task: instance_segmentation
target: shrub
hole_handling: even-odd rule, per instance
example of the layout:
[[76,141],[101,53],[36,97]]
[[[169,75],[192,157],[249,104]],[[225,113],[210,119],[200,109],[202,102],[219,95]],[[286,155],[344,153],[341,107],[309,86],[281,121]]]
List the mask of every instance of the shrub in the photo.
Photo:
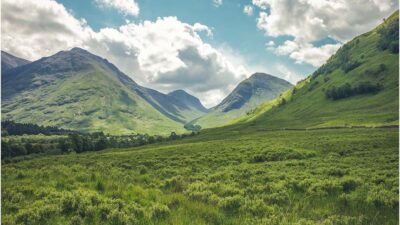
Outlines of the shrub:
[[44,224],[46,220],[47,220],[52,216],[56,214],[57,214],[58,210],[54,205],[47,205],[42,201],[37,204],[38,205],[33,205],[32,208],[21,210],[16,216],[16,222],[22,224],[30,225],[31,224]]
[[267,203],[272,204],[278,204],[276,205],[282,204],[286,204],[289,200],[289,198],[288,193],[286,189],[282,189],[284,190],[277,190],[274,192],[270,194],[266,195],[266,196],[264,199]]
[[348,173],[348,171],[342,169],[332,168],[328,170],[327,173],[330,176],[342,177]]
[[296,151],[290,150],[283,150],[281,151],[266,152],[263,154],[258,154],[254,156],[253,157],[250,161],[251,162],[256,163],[268,161],[280,161],[294,159],[301,159],[310,158],[315,156],[315,153],[301,153]]
[[129,218],[125,213],[125,212],[115,209],[108,214],[107,219],[110,224],[115,225],[124,225],[128,224],[129,220]]
[[273,207],[267,205],[263,200],[259,199],[255,199],[255,200],[246,200],[243,206],[240,210],[244,212],[249,213],[254,216],[257,217],[263,217],[272,213],[273,211]]
[[382,50],[382,51],[387,50],[388,50],[393,53],[398,53],[399,51],[399,38],[398,40],[399,34],[399,22],[400,21],[396,20],[395,21],[389,24],[385,25],[379,30],[380,38],[378,42],[378,48]]
[[315,194],[323,196],[330,194],[336,193],[342,190],[342,185],[338,182],[334,180],[321,180],[317,182],[312,184],[311,185],[309,188],[309,192]]
[[261,154],[257,155],[253,156],[253,157],[251,161],[251,162],[256,163],[264,162],[266,161],[266,157],[264,155]]
[[169,214],[170,212],[169,208],[165,205],[159,203],[155,203],[151,208],[151,217],[154,219],[162,219],[166,218]]
[[103,204],[99,206],[100,215],[101,219],[105,220],[106,218],[107,220],[109,213],[110,215],[111,210],[111,206],[107,204]]
[[73,225],[79,225],[83,224],[83,221],[81,217],[77,215],[75,216],[73,216],[70,221],[70,224]]
[[104,192],[105,191],[105,187],[103,183],[101,181],[97,181],[96,186],[96,190],[100,192]]
[[350,61],[346,62],[346,63],[342,65],[342,68],[345,73],[347,73],[353,70],[359,66],[361,65],[361,63],[357,61]]
[[285,98],[282,98],[278,104],[279,107],[285,105],[287,102]]
[[309,86],[308,91],[312,91],[313,90],[318,86],[319,82],[317,81],[313,81],[315,82],[311,82]]
[[219,205],[222,209],[231,212],[233,212],[237,210],[241,207],[242,203],[242,197],[238,195],[236,195],[232,196],[226,197],[220,200]]
[[134,203],[131,203],[126,207],[129,212],[135,216],[135,218],[144,217],[145,213],[145,210],[137,204],[133,202]]
[[347,192],[354,191],[358,185],[358,182],[353,179],[349,178],[346,179],[341,182],[343,191],[347,193]]
[[358,86],[352,87],[348,82],[344,85],[337,88],[334,86],[330,88],[325,92],[326,98],[330,99],[335,100],[341,99],[357,95],[364,94],[374,94],[378,92],[384,88],[379,84],[372,84],[368,82],[363,82],[357,85]]
[[74,197],[71,193],[64,193],[62,197],[61,198],[61,207],[63,212],[66,213],[71,213],[77,209],[77,205],[76,201]]
[[189,185],[187,189],[184,193],[191,198],[191,199],[208,203],[208,202],[212,202],[218,198],[213,192],[209,190],[210,186],[208,184],[201,182],[194,182]]
[[172,178],[171,178],[165,181],[163,188],[169,190],[173,192],[182,192],[184,190],[185,184],[185,183],[182,176],[177,176]]
[[337,215],[334,215],[330,216],[319,224],[324,225],[348,225],[361,224],[365,224],[365,222],[363,222],[363,217],[356,217]]
[[373,204],[377,207],[385,206],[389,207],[393,207],[397,206],[399,201],[398,197],[398,193],[393,193],[385,188],[383,185],[379,185],[375,186],[372,186],[374,187],[370,189],[368,193],[367,202]]
[[16,223],[20,224],[24,224],[28,225],[31,224],[35,224],[39,223],[40,217],[38,213],[34,210],[33,209],[29,209],[19,212],[16,216],[16,220],[15,218]]
[[147,167],[144,165],[139,165],[137,168],[140,174],[142,174],[142,175],[147,173]]

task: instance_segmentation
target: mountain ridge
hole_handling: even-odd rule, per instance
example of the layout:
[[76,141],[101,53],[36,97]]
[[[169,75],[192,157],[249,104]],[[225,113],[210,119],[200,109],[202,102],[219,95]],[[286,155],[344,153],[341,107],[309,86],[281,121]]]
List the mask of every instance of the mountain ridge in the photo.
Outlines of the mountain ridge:
[[258,72],[253,74],[248,78],[239,83],[231,93],[226,97],[216,106],[211,109],[210,112],[205,115],[190,122],[189,124],[201,126],[203,128],[208,128],[226,125],[236,118],[244,115],[255,108],[262,103],[273,99],[284,91],[293,86],[287,81],[269,74],[262,73]]
[[[2,83],[2,111],[5,119],[21,122],[36,122],[34,120],[42,121],[42,125],[53,125],[73,129],[81,129],[89,131],[101,131],[121,133],[141,132],[154,133],[168,133],[172,131],[184,132],[183,124],[190,119],[198,116],[202,112],[195,111],[191,117],[191,107],[186,107],[183,102],[162,102],[163,99],[172,99],[171,97],[162,93],[139,85],[106,59],[100,57],[80,48],[73,48],[68,51],[61,51],[51,56],[42,58],[30,63],[4,72]],[[45,101],[34,102],[33,96]],[[101,108],[96,103],[104,103]],[[60,112],[60,116],[53,115]],[[113,129],[114,125],[119,128]],[[33,116],[28,115],[33,112]]]
[[13,55],[6,52],[2,50],[1,53],[1,67],[2,71],[4,71],[17,67],[30,63],[30,61]]

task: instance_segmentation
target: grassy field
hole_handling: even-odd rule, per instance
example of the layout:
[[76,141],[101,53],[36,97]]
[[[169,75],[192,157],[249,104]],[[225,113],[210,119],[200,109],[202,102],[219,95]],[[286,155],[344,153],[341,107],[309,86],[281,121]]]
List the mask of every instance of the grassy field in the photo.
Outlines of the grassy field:
[[229,129],[204,131],[201,135],[181,140],[129,149],[111,149],[94,153],[48,156],[2,165],[2,224],[186,224],[357,224],[370,224],[389,225],[398,224],[398,129],[335,129],[304,131],[254,131],[229,127]]

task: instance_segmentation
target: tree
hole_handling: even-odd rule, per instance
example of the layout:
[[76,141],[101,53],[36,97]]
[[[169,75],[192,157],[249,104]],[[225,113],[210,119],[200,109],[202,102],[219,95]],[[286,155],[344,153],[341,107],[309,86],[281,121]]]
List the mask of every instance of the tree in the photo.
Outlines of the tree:
[[282,98],[278,105],[278,106],[282,106],[286,104],[287,103],[285,98]]
[[178,135],[174,132],[171,132],[170,136],[169,137],[170,140],[174,140],[178,139]]
[[1,142],[1,157],[2,159],[7,158],[12,156],[11,153],[11,148],[9,142],[7,142],[3,140]]
[[73,151],[73,146],[72,142],[68,139],[61,139],[58,146],[61,150],[61,151],[65,153]]

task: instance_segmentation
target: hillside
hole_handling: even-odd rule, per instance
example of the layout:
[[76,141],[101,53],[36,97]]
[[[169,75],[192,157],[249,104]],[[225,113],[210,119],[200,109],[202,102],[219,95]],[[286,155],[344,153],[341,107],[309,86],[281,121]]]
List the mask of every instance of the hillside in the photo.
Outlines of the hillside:
[[260,106],[250,114],[237,120],[242,124],[265,128],[310,128],[340,126],[368,126],[399,125],[398,115],[399,101],[398,94],[399,72],[398,49],[398,12],[396,12],[381,25],[369,32],[359,36],[341,47],[327,62],[308,78],[300,82],[296,86],[284,93],[281,97]]
[[2,73],[12,68],[13,68],[30,63],[30,61],[14,56],[6,52],[2,51],[1,52],[1,67]]
[[102,131],[115,134],[137,132],[153,134],[168,134],[172,131],[184,132],[183,124],[169,118],[164,113],[159,111],[143,98],[137,90],[147,90],[137,84],[106,60],[92,54],[82,49],[75,48],[70,51],[62,51],[52,56],[43,58],[37,61],[6,71],[2,77],[2,120],[13,120],[17,122],[38,123],[39,125],[56,126],[69,129],[75,129],[85,131]]
[[182,90],[176,90],[166,94],[171,98],[171,102],[173,102],[177,103],[181,102],[182,107],[181,114],[186,118],[185,122],[189,122],[207,113],[209,110],[203,106],[199,99],[187,93],[186,91]]
[[208,112],[208,109],[203,106],[199,99],[187,93],[186,91],[182,90],[176,90],[169,93],[168,92],[168,96],[172,97],[176,101],[180,101],[182,102],[189,107],[197,109],[199,111],[204,112]]
[[164,94],[158,91],[148,88],[142,87],[138,85],[134,85],[136,86],[131,86],[132,90],[133,90],[150,104],[156,109],[171,119],[180,123],[184,124],[188,122],[205,114],[207,111],[201,103],[197,98],[185,92],[185,95]]
[[247,79],[238,84],[238,85],[222,102],[213,108],[212,108],[210,112],[204,116],[191,122],[191,124],[198,125],[204,128],[216,127],[228,124],[231,121],[236,118],[244,115],[254,109],[262,103],[273,99],[292,86],[290,83],[282,79],[263,73],[255,73]]

